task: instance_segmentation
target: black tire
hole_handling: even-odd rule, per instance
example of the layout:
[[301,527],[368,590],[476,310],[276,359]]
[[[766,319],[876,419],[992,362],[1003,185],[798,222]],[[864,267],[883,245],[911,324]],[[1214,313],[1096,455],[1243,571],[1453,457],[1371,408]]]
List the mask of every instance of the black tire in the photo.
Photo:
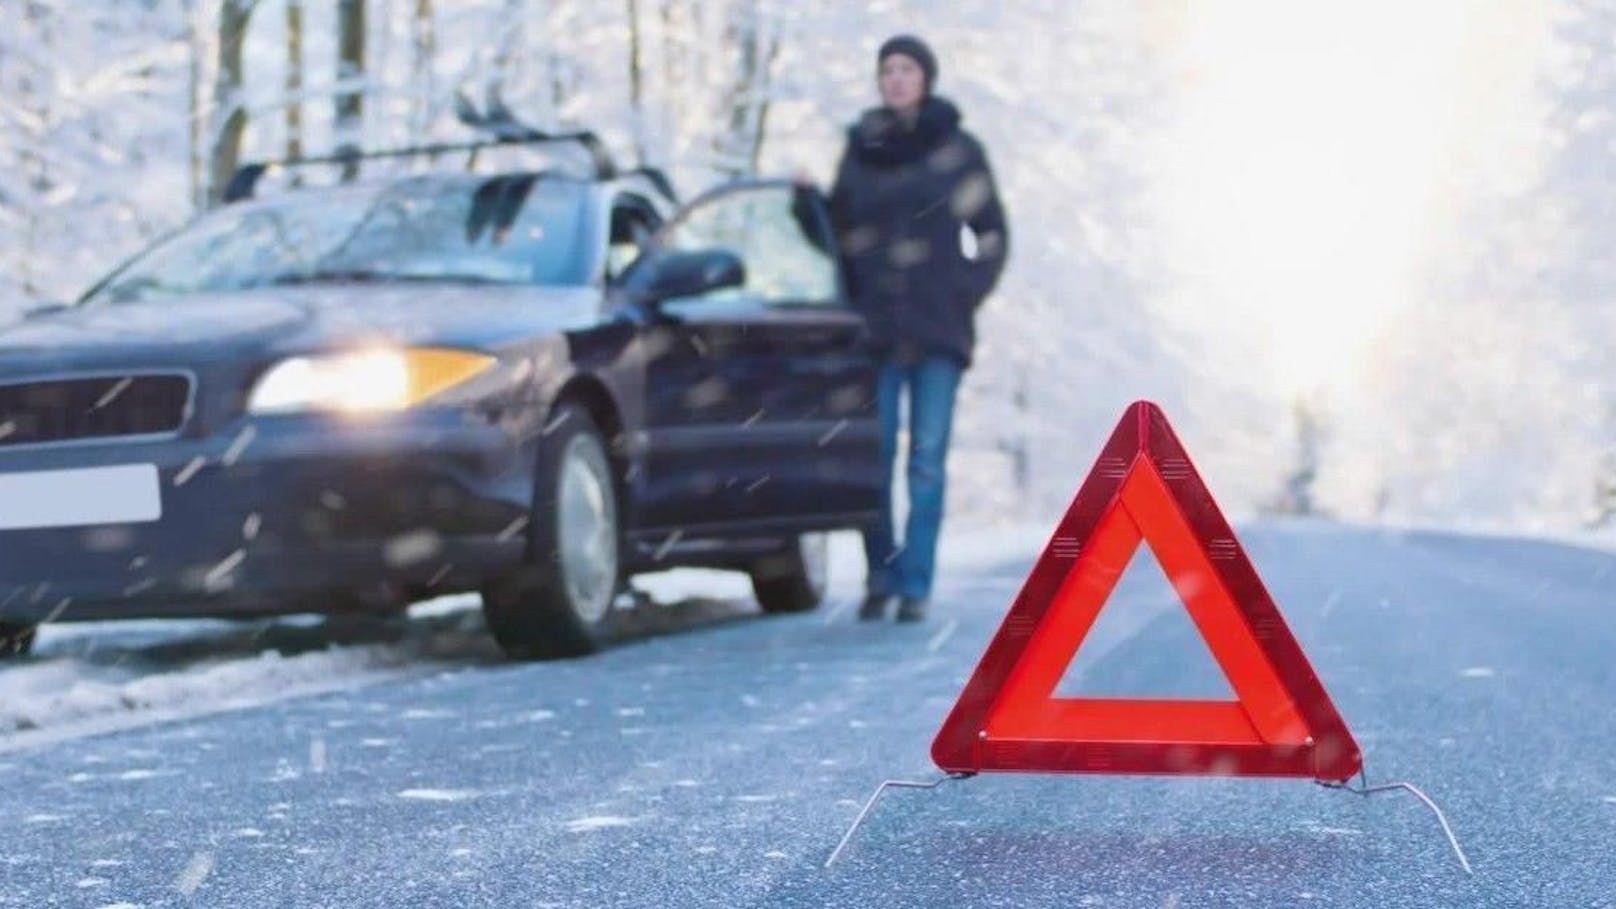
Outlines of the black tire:
[[755,596],[764,612],[772,614],[811,612],[823,601],[827,580],[826,538],[824,534],[802,534],[780,552],[761,558],[751,566],[750,575]]
[[24,656],[31,652],[37,635],[37,626],[0,622],[0,659],[4,659]]
[[[601,648],[611,620],[612,602],[621,585],[622,544],[615,480],[602,433],[585,410],[573,404],[563,404],[549,422],[554,428],[541,441],[535,480],[535,498],[529,529],[529,550],[524,566],[483,586],[483,611],[488,628],[503,651],[514,659],[544,659],[583,656]],[[600,524],[591,524],[587,513],[597,510]]]

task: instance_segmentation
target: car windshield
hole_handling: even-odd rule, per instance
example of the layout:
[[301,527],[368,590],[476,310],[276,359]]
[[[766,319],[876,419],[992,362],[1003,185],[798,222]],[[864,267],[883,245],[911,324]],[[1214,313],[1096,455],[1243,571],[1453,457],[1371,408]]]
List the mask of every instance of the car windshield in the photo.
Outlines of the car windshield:
[[301,193],[268,203],[226,207],[199,220],[147,251],[87,296],[85,303],[120,303],[201,292],[223,292],[276,285],[327,282],[443,282],[572,285],[588,283],[589,267],[582,241],[583,185],[527,175],[446,177],[434,174],[376,187],[352,187],[324,193]]

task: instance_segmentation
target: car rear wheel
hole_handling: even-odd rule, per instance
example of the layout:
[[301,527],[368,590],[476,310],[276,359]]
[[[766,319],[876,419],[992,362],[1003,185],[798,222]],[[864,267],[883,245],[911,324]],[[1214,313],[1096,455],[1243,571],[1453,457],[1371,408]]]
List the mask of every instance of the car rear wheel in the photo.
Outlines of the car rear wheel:
[[9,623],[0,623],[0,659],[23,656],[31,652],[37,633],[37,626]]
[[768,613],[789,613],[811,611],[823,601],[828,579],[828,542],[825,533],[801,534],[793,543],[779,552],[762,558],[753,564],[750,573],[754,593],[762,609]]
[[593,652],[601,647],[610,617],[612,604],[621,583],[621,554],[618,505],[612,470],[600,430],[584,409],[565,404],[551,421],[555,428],[543,440],[537,470],[528,559],[521,568],[488,584],[482,591],[484,614],[491,633],[508,656],[521,659],[572,657]]

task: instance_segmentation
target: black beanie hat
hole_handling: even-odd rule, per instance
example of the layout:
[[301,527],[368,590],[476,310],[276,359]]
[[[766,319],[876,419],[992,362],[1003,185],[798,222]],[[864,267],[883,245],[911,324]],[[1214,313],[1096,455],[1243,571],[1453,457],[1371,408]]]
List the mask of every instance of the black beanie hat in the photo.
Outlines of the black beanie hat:
[[928,95],[932,93],[938,78],[939,70],[937,59],[930,47],[921,39],[912,35],[899,35],[891,38],[882,44],[878,53],[878,66],[889,56],[899,54],[909,57],[919,64],[925,76],[925,88]]

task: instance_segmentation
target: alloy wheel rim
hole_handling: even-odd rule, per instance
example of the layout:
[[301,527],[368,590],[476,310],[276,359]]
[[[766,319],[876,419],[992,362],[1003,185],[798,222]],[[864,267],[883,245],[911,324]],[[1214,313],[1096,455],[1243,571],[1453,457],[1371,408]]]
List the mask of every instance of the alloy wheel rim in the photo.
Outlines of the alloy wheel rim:
[[558,521],[561,574],[569,599],[580,618],[591,624],[599,621],[609,611],[617,573],[616,523],[609,477],[599,457],[590,457],[587,437],[580,436],[570,443],[563,458],[558,495]]

